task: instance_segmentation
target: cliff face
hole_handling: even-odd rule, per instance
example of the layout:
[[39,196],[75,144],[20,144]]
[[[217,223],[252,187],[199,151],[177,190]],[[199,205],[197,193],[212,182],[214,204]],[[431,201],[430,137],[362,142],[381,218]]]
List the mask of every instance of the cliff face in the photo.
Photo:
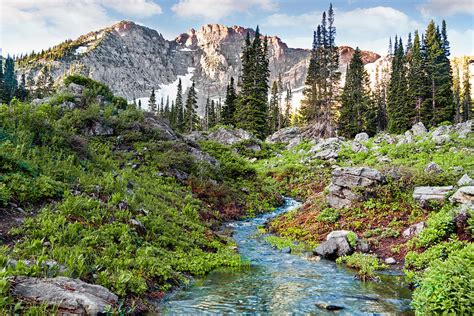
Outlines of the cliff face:
[[[175,98],[178,80],[181,79],[184,91],[195,81],[201,106],[207,97],[215,99],[224,98],[226,87],[231,77],[238,79],[241,69],[240,56],[247,32],[254,36],[254,30],[238,26],[228,27],[216,24],[207,24],[196,30],[192,29],[173,40],[167,40],[156,31],[132,22],[123,21],[105,29],[87,34],[74,41],[74,49],[52,61],[41,59],[20,68],[20,73],[25,72],[29,78],[36,79],[45,66],[49,67],[54,79],[58,80],[71,73],[79,73],[105,83],[110,86],[113,92],[129,100],[140,99],[145,105],[152,89],[157,90],[157,99]],[[304,83],[310,53],[307,49],[290,48],[275,35],[268,38],[271,77],[270,82],[277,79],[280,73],[285,84],[289,84],[293,89],[300,91]],[[341,69],[343,73],[355,50],[350,47],[340,46]],[[364,63],[371,63],[381,57],[372,52],[362,51]]]

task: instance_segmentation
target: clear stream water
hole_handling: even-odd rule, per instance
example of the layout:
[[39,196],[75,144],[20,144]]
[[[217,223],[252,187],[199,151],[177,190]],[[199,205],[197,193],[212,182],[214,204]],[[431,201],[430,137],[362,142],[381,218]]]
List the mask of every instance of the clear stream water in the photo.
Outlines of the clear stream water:
[[[399,285],[400,278],[394,272],[390,272],[382,276],[383,282],[362,282],[356,279],[353,271],[331,261],[323,260],[316,262],[310,261],[303,255],[291,255],[272,248],[257,232],[257,228],[273,217],[299,206],[299,202],[287,198],[284,205],[273,212],[249,219],[226,224],[234,230],[233,237],[236,241],[241,255],[252,263],[249,268],[237,270],[226,268],[217,269],[203,278],[195,279],[190,286],[171,295],[161,306],[161,315],[227,315],[231,314],[260,315],[331,315],[336,313],[340,315],[412,315],[410,307],[411,291]],[[328,303],[344,307],[344,309],[336,312],[323,310],[314,305],[320,302]]]

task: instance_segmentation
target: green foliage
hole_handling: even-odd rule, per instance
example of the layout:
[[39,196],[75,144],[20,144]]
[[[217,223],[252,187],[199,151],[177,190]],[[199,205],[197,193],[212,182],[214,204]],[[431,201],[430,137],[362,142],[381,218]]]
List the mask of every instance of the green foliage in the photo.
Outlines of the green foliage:
[[64,79],[65,86],[67,86],[73,83],[86,87],[88,89],[86,93],[90,93],[95,96],[100,95],[104,97],[109,101],[114,101],[114,96],[109,87],[104,84],[83,76],[79,75],[70,75]]
[[307,250],[307,246],[303,243],[299,243],[294,241],[289,238],[270,235],[265,237],[265,241],[269,243],[273,246],[280,250],[281,250],[288,247],[291,249],[291,253],[301,253]]
[[433,245],[440,242],[454,232],[453,210],[451,205],[446,205],[438,212],[430,214],[430,216],[426,223],[427,227],[416,237],[411,241],[416,247],[420,248],[424,247],[425,248]]
[[375,271],[380,270],[386,269],[387,267],[385,264],[381,263],[377,257],[373,255],[364,254],[360,253],[355,253],[348,256],[344,256],[337,258],[336,263],[340,264],[345,263],[348,267],[356,269],[360,278],[365,281],[365,280],[374,279],[375,277]]
[[317,216],[317,220],[322,222],[326,222],[333,223],[337,222],[340,216],[340,212],[337,210],[330,208],[326,208],[321,211],[321,213]]
[[347,236],[346,237],[351,247],[355,248],[357,244],[358,235],[351,231],[347,234]]
[[471,314],[474,309],[474,264],[474,245],[471,243],[459,250],[453,251],[445,261],[440,260],[436,260],[431,263],[424,274],[419,287],[414,290],[412,305],[415,309],[417,315],[466,315]]

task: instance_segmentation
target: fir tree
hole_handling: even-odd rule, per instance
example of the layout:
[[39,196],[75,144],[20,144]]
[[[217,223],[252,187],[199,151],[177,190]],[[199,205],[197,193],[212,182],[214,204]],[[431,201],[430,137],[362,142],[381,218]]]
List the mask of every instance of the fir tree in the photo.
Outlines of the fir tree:
[[469,58],[465,57],[463,61],[463,69],[462,92],[462,120],[465,121],[472,119],[473,107],[472,101],[471,98],[471,87],[469,79],[470,79],[469,64]]
[[370,92],[370,86],[369,77],[364,67],[361,55],[361,51],[357,47],[352,58],[347,71],[345,83],[341,98],[341,106],[339,124],[339,130],[342,135],[349,138],[353,137],[358,133],[365,131],[373,135],[376,128],[375,119]]
[[292,93],[290,84],[288,84],[286,89],[285,104],[285,109],[283,117],[282,126],[282,127],[286,127],[290,126],[291,122],[291,113],[292,97]]
[[198,105],[197,104],[197,95],[195,89],[195,85],[194,80],[188,92],[185,108],[184,114],[185,132],[191,132],[197,129],[199,125],[199,118],[197,114]]
[[270,101],[269,102],[268,110],[269,124],[269,130],[271,134],[277,130],[278,130],[279,122],[279,114],[280,114],[278,101],[279,97],[279,93],[278,86],[276,81],[274,81],[272,85]]
[[150,112],[155,113],[156,113],[157,109],[156,98],[155,91],[156,90],[152,89],[151,95],[150,95],[148,104],[148,108]]
[[241,89],[237,104],[238,104],[235,114],[235,120],[236,126],[244,129],[254,134],[259,138],[263,138],[268,134],[268,130],[266,120],[269,70],[268,67],[268,47],[267,38],[261,39],[258,25],[252,42],[248,32],[247,35],[241,59],[242,61],[242,70],[240,86]]
[[19,100],[24,101],[27,99],[28,95],[28,91],[26,87],[26,78],[24,73],[21,74],[21,79],[20,84],[17,91],[16,96]]
[[208,119],[209,128],[210,128],[214,127],[217,123],[216,110],[215,101],[213,100],[211,100],[209,104]]
[[227,87],[226,91],[226,95],[223,108],[222,111],[222,120],[223,124],[228,125],[233,125],[235,124],[234,117],[236,109],[237,97],[237,96],[234,85],[234,81],[233,77],[231,77],[230,82]]
[[429,93],[423,104],[423,122],[428,126],[435,126],[445,121],[453,121],[455,112],[454,105],[454,101],[452,89],[452,77],[450,63],[448,58],[449,50],[449,44],[445,30],[443,35],[439,33],[439,28],[435,26],[435,22],[431,21],[428,26],[424,38],[426,71],[428,75]]
[[173,127],[177,129],[179,131],[183,131],[184,127],[184,109],[182,91],[182,84],[181,79],[179,79],[178,84],[177,91],[177,95],[175,101],[174,112],[175,110],[174,117]]
[[5,97],[4,82],[3,65],[3,59],[4,58],[0,57],[0,104],[4,102],[6,102]]
[[170,120],[170,104],[169,95],[167,95],[166,103],[165,104],[164,109],[163,113],[164,111],[163,117],[169,120]]
[[142,109],[142,104],[140,98],[138,101],[138,109],[142,110],[140,109]]
[[422,121],[422,105],[427,95],[427,89],[428,87],[425,66],[421,44],[418,32],[416,31],[414,36],[412,48],[410,50],[407,57],[408,61],[408,73],[407,77],[408,83],[408,108],[412,110],[413,112],[409,114],[412,123]]
[[9,103],[10,101],[16,94],[17,89],[18,85],[15,73],[14,64],[14,60],[9,55],[6,59],[5,64],[3,78],[4,98],[6,103]]
[[387,79],[389,71],[385,66],[381,70],[378,64],[376,68],[374,99],[376,109],[376,121],[377,131],[384,131],[387,127]]

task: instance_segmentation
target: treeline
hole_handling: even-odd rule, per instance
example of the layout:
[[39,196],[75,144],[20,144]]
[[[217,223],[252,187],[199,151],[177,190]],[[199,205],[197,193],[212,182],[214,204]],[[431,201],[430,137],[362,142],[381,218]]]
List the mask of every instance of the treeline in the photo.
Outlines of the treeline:
[[377,74],[375,89],[371,90],[369,77],[364,68],[361,51],[357,48],[347,69],[344,87],[339,94],[339,81],[340,77],[337,48],[335,42],[334,12],[331,5],[328,12],[323,12],[322,21],[315,32],[301,110],[303,121],[307,123],[319,122],[319,136],[328,136],[337,134],[351,138],[356,134],[363,131],[373,135],[377,132],[387,130],[394,133],[400,133],[410,128],[414,123],[421,122],[428,127],[435,126],[445,122],[460,122],[472,118],[472,104],[470,92],[468,61],[464,60],[463,77],[454,82],[449,58],[450,50],[445,20],[439,28],[432,20],[423,34],[416,31],[413,37],[409,34],[405,47],[401,37],[395,37],[394,46],[390,43],[391,69],[388,70],[390,79],[386,82]]

